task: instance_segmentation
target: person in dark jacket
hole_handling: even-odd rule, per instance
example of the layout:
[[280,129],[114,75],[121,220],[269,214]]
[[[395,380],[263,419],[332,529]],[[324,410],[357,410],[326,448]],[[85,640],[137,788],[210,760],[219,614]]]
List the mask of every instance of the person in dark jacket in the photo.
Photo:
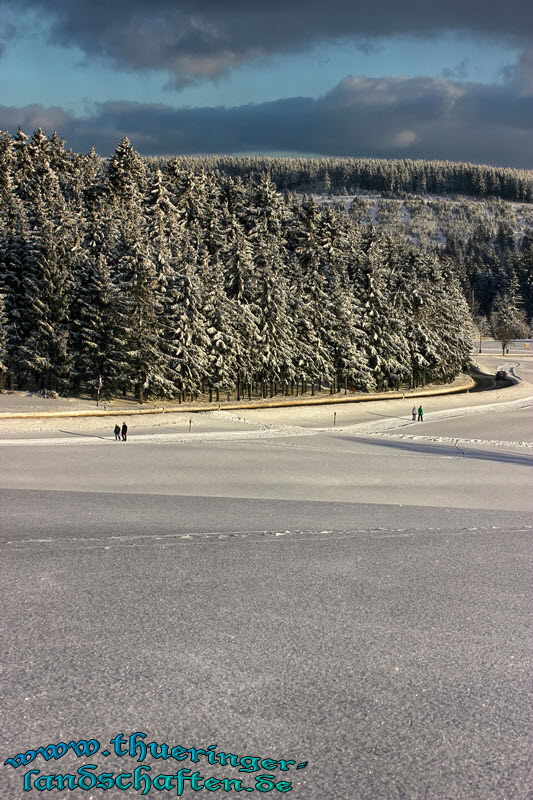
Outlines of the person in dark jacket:
[[424,411],[422,405],[420,405],[418,409],[418,421],[423,421],[423,415]]
[[119,425],[117,423],[114,428],[114,432],[115,438],[116,441],[120,441],[121,437],[121,430]]
[[128,428],[125,422],[124,421],[122,427],[121,431],[122,437],[122,441],[127,441],[127,434]]

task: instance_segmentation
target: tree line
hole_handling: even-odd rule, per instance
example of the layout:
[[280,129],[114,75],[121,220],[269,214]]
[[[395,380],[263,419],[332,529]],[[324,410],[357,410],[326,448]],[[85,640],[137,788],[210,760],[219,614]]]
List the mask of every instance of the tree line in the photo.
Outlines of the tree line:
[[0,135],[0,357],[5,383],[14,388],[37,388],[75,394],[87,389],[108,398],[133,387],[140,402],[149,397],[193,399],[206,392],[217,398],[225,392],[244,398],[256,388],[264,395],[291,391],[349,387],[363,392],[451,380],[468,361],[472,340],[471,317],[450,254],[436,251],[362,223],[339,207],[289,193],[281,194],[267,170],[247,180],[208,170],[187,169],[179,159],[171,160],[164,171],[138,155],[125,138],[108,159],[71,153],[56,134],[49,139],[40,129],[31,138],[22,133]]
[[533,203],[533,171],[520,169],[444,161],[337,158],[301,158],[246,156],[208,156],[202,157],[176,156],[171,159],[154,157],[149,159],[152,164],[164,170],[169,163],[197,171],[213,171],[226,176],[248,180],[267,171],[280,191],[347,195],[363,191],[386,193],[391,196],[410,194],[465,195],[484,198],[495,197],[511,201]]

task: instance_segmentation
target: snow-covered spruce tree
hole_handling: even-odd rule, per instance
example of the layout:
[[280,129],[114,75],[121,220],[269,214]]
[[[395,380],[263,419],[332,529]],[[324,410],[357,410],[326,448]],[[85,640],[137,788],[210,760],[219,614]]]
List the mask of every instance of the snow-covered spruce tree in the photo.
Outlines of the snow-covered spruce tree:
[[25,213],[21,200],[15,194],[12,176],[15,158],[13,141],[7,133],[1,133],[0,138],[0,290],[4,295],[4,301],[6,317],[5,330],[6,339],[5,346],[6,350],[4,360],[10,383],[14,379],[22,381],[24,377],[21,370],[18,355],[20,347],[27,335],[31,321],[25,298],[23,283],[23,266],[27,244],[27,237]]
[[221,196],[220,188],[213,174],[206,174],[203,185],[205,208],[199,221],[203,235],[202,243],[198,249],[199,276],[202,284],[203,297],[202,312],[206,322],[206,331],[208,338],[207,353],[208,365],[207,385],[211,398],[214,390],[218,401],[221,391],[231,393],[235,387],[237,379],[237,350],[235,322],[235,302],[226,295],[225,288],[224,271],[222,260],[226,245],[225,209]]
[[47,214],[41,201],[35,201],[30,220],[31,228],[28,237],[28,245],[23,265],[22,288],[27,315],[26,335],[18,350],[18,362],[23,373],[31,373],[40,388],[65,391],[68,384],[70,362],[67,345],[68,333],[68,302],[70,282],[70,270],[66,269],[61,252],[56,245],[56,226]]
[[213,174],[212,173],[207,175],[203,186],[205,203],[205,210],[203,218],[199,219],[203,232],[203,243],[202,250],[205,250],[213,263],[217,262],[224,247],[225,241],[225,224],[221,199],[220,188]]
[[226,225],[230,217],[239,221],[243,219],[245,215],[245,211],[248,201],[247,189],[239,177],[235,179],[227,178],[221,180],[220,190],[222,206],[225,211]]
[[254,371],[255,357],[259,342],[257,321],[259,317],[259,309],[256,302],[258,291],[252,248],[237,217],[236,202],[227,207],[224,250],[221,255],[225,270],[225,290],[233,309],[234,336],[232,344],[235,359],[237,400],[241,398],[241,393],[247,388],[250,395]]
[[14,188],[17,195],[23,202],[26,198],[26,190],[30,189],[33,169],[33,164],[28,143],[28,137],[19,127],[13,139],[13,147],[14,159],[12,176]]
[[202,313],[202,302],[203,292],[197,270],[196,262],[197,256],[195,246],[190,242],[189,235],[185,232],[182,239],[178,259],[174,269],[167,278],[163,302],[161,346],[165,361],[167,377],[176,389],[180,400],[185,400],[189,396],[192,400],[199,395],[208,375],[208,363],[207,352],[209,345],[205,319]]
[[66,151],[64,147],[65,142],[55,131],[48,141],[48,150],[50,162],[50,167],[57,176],[62,194],[72,212],[81,210],[83,187],[83,156],[75,154],[70,150]]
[[164,292],[165,277],[171,273],[174,268],[175,255],[183,234],[183,221],[179,219],[177,211],[163,178],[161,171],[157,169],[154,178],[149,186],[145,200],[145,214],[147,221],[147,232],[151,256],[156,266],[157,278]]
[[146,231],[143,227],[140,209],[133,211],[127,228],[122,231],[120,246],[121,253],[118,265],[121,287],[125,297],[125,305],[129,322],[126,357],[128,378],[134,383],[138,400],[142,404],[146,397],[166,394],[173,388],[168,382],[164,360],[160,345],[162,318],[162,306],[155,264],[151,256]]
[[374,385],[374,378],[368,366],[363,346],[365,336],[361,326],[362,314],[360,301],[351,288],[357,269],[358,260],[354,255],[359,253],[360,243],[360,230],[347,215],[329,206],[323,212],[320,225],[319,238],[322,255],[324,273],[326,277],[333,321],[330,329],[326,333],[332,353],[334,374],[336,375],[338,386],[346,386],[367,391]]
[[517,287],[514,283],[508,293],[497,295],[490,318],[490,322],[492,330],[493,336],[501,342],[502,351],[504,355],[508,346],[514,339],[527,337],[529,333],[529,328],[525,314],[518,306]]
[[202,286],[202,314],[205,320],[207,339],[206,351],[207,361],[207,386],[212,400],[212,391],[216,392],[216,400],[220,400],[220,392],[232,392],[236,384],[237,364],[236,360],[238,349],[236,345],[235,305],[225,293],[223,267],[216,254],[211,258],[206,250],[200,262],[200,274]]
[[78,393],[82,383],[90,387],[98,398],[108,398],[117,394],[128,367],[125,357],[129,344],[125,334],[127,324],[119,292],[113,283],[109,266],[103,253],[99,253],[83,268],[83,280],[79,282],[75,304],[76,316],[72,324],[72,343],[75,359],[72,375],[74,392]]
[[252,358],[255,380],[261,384],[262,393],[266,393],[269,382],[271,393],[279,382],[283,386],[297,377],[294,367],[294,356],[296,345],[296,334],[290,314],[290,284],[287,274],[288,257],[285,236],[285,224],[287,217],[287,209],[269,175],[264,172],[253,191],[246,218],[247,237],[252,246],[255,273],[257,281],[255,303],[258,309],[257,326],[258,343],[256,351],[252,353]]
[[467,303],[461,291],[459,283],[451,265],[445,261],[440,265],[436,256],[432,256],[430,278],[432,288],[432,323],[438,333],[439,341],[439,362],[437,370],[433,370],[432,380],[451,380],[470,362],[474,332],[471,314]]
[[353,290],[360,299],[362,306],[361,328],[364,334],[363,346],[368,365],[374,376],[376,388],[380,390],[396,387],[410,375],[409,352],[400,311],[387,291],[387,272],[383,266],[384,256],[379,239],[371,238],[362,257],[358,285],[354,285]]
[[146,169],[141,157],[133,148],[127,137],[124,137],[116,148],[108,162],[105,177],[110,189],[110,198],[119,212],[127,213],[131,207],[138,207],[140,197],[145,189]]
[[279,383],[283,386],[297,377],[294,365],[294,355],[296,344],[296,334],[290,314],[289,293],[289,285],[284,273],[284,260],[279,242],[273,234],[267,232],[256,244],[255,262],[257,278],[258,336],[258,346],[253,358],[256,378],[262,385],[264,395],[269,382],[271,394],[276,387],[272,385]]
[[260,383],[262,392],[266,393],[269,384],[272,393],[280,382],[282,386],[295,379],[294,358],[296,333],[290,315],[289,294],[290,282],[287,276],[288,255],[286,250],[285,227],[287,209],[269,175],[264,173],[260,177],[252,192],[244,223],[247,238],[252,247],[255,274],[256,278],[254,303],[257,308],[257,347],[251,354],[254,381]]
[[[163,359],[163,372],[166,383],[160,387],[165,396],[173,397],[180,396],[185,390],[178,364],[181,346],[175,334],[175,328],[179,328],[182,323],[181,308],[181,280],[178,273],[183,267],[183,255],[187,250],[187,258],[192,258],[192,264],[197,259],[184,240],[186,219],[184,214],[179,212],[175,205],[162,173],[158,168],[149,188],[145,204],[145,213],[147,220],[149,249],[156,272],[156,280],[155,291],[158,298],[160,331],[159,346]],[[193,388],[189,384],[186,389],[190,393]]]
[[260,177],[252,192],[245,216],[245,229],[249,239],[253,244],[260,237],[269,234],[276,239],[281,247],[285,247],[284,225],[288,215],[287,208],[283,201],[268,173],[263,173]]
[[188,231],[189,243],[198,253],[203,246],[206,226],[211,210],[208,203],[208,182],[205,173],[196,174],[192,172],[180,172],[175,175],[175,184],[172,188],[172,198],[177,210],[179,219],[184,228]]
[[404,266],[395,291],[395,301],[402,314],[404,325],[404,333],[408,346],[411,370],[411,384],[413,388],[428,382],[438,374],[442,355],[442,343],[434,316],[435,308],[435,299],[439,293],[436,284],[439,279],[438,264],[427,254],[416,250],[405,254]]
[[259,328],[261,317],[260,309],[256,301],[237,305],[235,311],[235,335],[233,343],[235,351],[235,358],[237,374],[236,383],[237,399],[240,400],[243,393],[247,390],[249,399],[251,399],[252,384],[259,365],[258,356],[261,344],[261,336]]
[[227,223],[225,231],[225,245],[222,254],[222,258],[225,269],[225,284],[228,297],[242,306],[252,303],[257,292],[256,287],[256,280],[254,272],[253,248],[237,218],[232,214]]
[[106,212],[107,206],[106,197],[87,191],[86,196],[84,237],[75,262],[74,281],[74,298],[71,311],[72,315],[70,345],[73,360],[72,383],[74,393],[79,393],[82,383],[90,386],[97,397],[108,398],[116,394],[127,373],[127,364],[125,357],[128,347],[127,332],[129,328],[124,297],[112,278],[111,260],[115,238],[112,221]]
[[95,188],[104,186],[104,176],[103,159],[100,158],[92,146],[88,153],[82,157],[77,163],[78,179],[81,186],[85,194]]
[[357,390],[370,391],[375,385],[375,380],[373,372],[369,366],[365,349],[365,334],[361,326],[362,310],[360,301],[353,293],[346,290],[341,284],[334,282],[331,291],[331,307],[334,319],[330,334],[334,368],[339,387],[343,385]]
[[36,131],[28,147],[32,164],[30,185],[20,184],[27,211],[27,248],[22,266],[23,271],[21,286],[27,311],[27,323],[24,340],[19,350],[19,362],[22,370],[33,374],[35,380],[41,388],[65,391],[68,386],[69,369],[71,364],[67,346],[69,315],[69,302],[72,279],[72,258],[78,244],[76,220],[70,212],[61,193],[57,177],[50,167],[47,139],[41,131]]
[[162,310],[156,266],[153,261],[144,214],[143,197],[146,186],[146,170],[141,158],[132,147],[128,139],[124,138],[117,147],[108,165],[106,176],[115,217],[120,228],[115,255],[116,279],[122,294],[129,322],[129,329],[126,336],[128,344],[124,359],[127,365],[127,378],[134,383],[137,398],[142,404],[146,396],[156,396],[167,393],[173,386],[169,386],[160,345],[161,327],[160,315]]
[[331,382],[334,376],[332,351],[330,347],[330,334],[335,322],[332,311],[324,265],[324,260],[319,241],[321,215],[316,202],[310,198],[306,198],[301,204],[298,215],[291,224],[289,234],[289,242],[293,249],[293,275],[295,274],[292,312],[296,334],[294,365],[297,377],[305,382]]

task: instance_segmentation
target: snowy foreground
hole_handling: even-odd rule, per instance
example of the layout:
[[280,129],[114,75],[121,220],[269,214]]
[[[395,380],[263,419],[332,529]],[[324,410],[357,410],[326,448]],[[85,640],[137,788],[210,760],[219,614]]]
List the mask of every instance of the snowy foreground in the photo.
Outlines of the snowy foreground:
[[[216,412],[189,417],[129,418],[129,442],[112,442],[113,419],[3,421],[0,448],[6,620],[5,671],[8,690],[2,736],[3,759],[43,744],[92,737],[106,743],[118,733],[146,732],[149,741],[250,755],[309,763],[300,770],[267,772],[292,784],[291,797],[318,800],[413,798],[440,800],[527,798],[527,692],[531,530],[530,472],[533,461],[533,359],[506,361],[519,381],[513,388],[492,392],[423,399],[424,423],[412,423],[406,402],[390,401],[349,406]],[[125,756],[77,758],[71,753],[57,762],[40,759],[16,770],[4,766],[2,798],[23,798],[23,774],[34,767],[43,775],[74,772],[85,763],[98,764],[97,772],[131,772],[138,763]],[[154,774],[175,774],[182,766],[210,777],[242,779],[243,787],[254,786],[254,776],[228,767],[146,758]],[[140,797],[139,791],[86,791],[87,798]],[[479,361],[491,370],[503,363],[495,356]],[[79,791],[52,792],[51,797],[78,797]],[[152,790],[151,797],[172,795]]]

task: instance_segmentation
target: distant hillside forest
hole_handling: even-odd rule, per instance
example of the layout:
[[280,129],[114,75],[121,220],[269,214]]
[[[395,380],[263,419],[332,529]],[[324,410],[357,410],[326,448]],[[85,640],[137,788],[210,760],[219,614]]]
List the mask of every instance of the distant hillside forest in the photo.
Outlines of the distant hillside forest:
[[[493,199],[489,202],[408,194],[400,199],[391,198],[392,177],[410,190],[458,192],[476,186],[478,192],[531,200],[531,180],[525,172],[444,163],[268,159],[142,159],[125,138],[108,159],[66,151],[62,139],[36,131],[30,139],[20,130],[14,137],[0,133],[0,374],[5,387],[43,389],[75,394],[89,390],[104,399],[133,389],[140,402],[149,397],[193,399],[207,392],[218,399],[221,393],[241,397],[331,388],[370,391],[449,381],[469,362],[475,316],[478,327],[525,333],[532,296],[533,237],[531,207]],[[339,188],[336,171],[344,166],[349,179]],[[367,193],[349,197],[363,182]]]
[[523,203],[533,203],[533,171],[473,164],[441,161],[328,158],[289,158],[210,156],[204,157],[178,156],[171,159],[149,158],[150,162],[164,171],[169,162],[183,169],[197,171],[212,171],[227,177],[240,178],[245,182],[267,171],[279,191],[346,195],[364,191],[384,193],[394,196],[409,194],[465,195],[482,198],[493,197]]

